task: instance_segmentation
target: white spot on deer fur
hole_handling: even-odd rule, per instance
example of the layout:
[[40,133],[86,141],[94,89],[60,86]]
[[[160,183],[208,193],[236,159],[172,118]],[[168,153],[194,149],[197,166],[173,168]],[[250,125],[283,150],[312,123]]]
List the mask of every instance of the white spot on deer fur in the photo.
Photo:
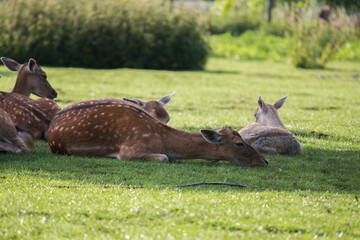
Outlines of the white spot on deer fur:
[[95,116],[94,114],[94,118],[97,118],[98,117],[97,113]]
[[62,127],[58,130],[61,131],[63,130],[63,127]]
[[106,114],[104,113],[103,111],[101,114],[102,116]]
[[141,136],[145,137],[149,137],[151,135],[148,133],[146,133]]
[[133,127],[132,130],[134,131],[136,128],[137,127]]

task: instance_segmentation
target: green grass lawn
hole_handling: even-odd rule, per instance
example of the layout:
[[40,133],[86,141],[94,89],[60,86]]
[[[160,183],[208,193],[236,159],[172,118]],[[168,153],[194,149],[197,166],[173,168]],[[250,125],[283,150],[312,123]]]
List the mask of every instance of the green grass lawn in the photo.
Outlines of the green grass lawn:
[[[0,154],[0,239],[237,239],[241,238],[248,239],[360,239],[360,156],[360,78],[355,79],[351,76],[360,71],[360,63],[342,62],[329,63],[325,70],[308,70],[296,69],[289,63],[276,63],[264,61],[240,61],[211,58],[205,71],[186,71],[182,72],[127,69],[102,70],[44,67],[50,82],[58,91],[58,104],[62,107],[81,100],[109,97],[120,98],[125,96],[145,100],[156,99],[175,91],[176,93],[166,107],[171,117],[169,125],[182,130],[197,132],[203,128],[219,128],[230,126],[237,130],[254,121],[253,113],[257,107],[258,95],[270,103],[290,94],[279,114],[283,121],[303,144],[303,152],[296,156],[265,155],[270,162],[267,167],[252,168],[235,166],[223,161],[215,163],[203,160],[184,160],[169,164],[153,162],[132,162],[113,159],[60,156],[51,154],[45,142],[37,141],[37,152],[22,154]],[[244,184],[248,187],[213,186],[173,187],[179,184],[207,181],[224,181],[225,177],[228,183]],[[17,75],[1,66],[0,90],[10,91]],[[324,78],[316,78],[319,73]]]

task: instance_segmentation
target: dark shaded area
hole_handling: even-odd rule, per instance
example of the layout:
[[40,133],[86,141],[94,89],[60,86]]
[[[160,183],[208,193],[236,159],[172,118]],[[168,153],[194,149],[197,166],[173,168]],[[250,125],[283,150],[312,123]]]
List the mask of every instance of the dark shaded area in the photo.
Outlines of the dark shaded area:
[[[51,154],[44,142],[36,142],[40,153],[14,154],[0,154],[0,168],[18,172],[29,171],[35,176],[49,180],[74,180],[82,183],[78,185],[88,184],[98,186],[118,185],[123,186],[139,186],[147,188],[164,188],[176,185],[205,181],[210,182],[223,182],[225,178],[227,183],[247,185],[242,189],[233,188],[228,186],[197,186],[186,188],[186,191],[236,191],[262,191],[266,190],[287,191],[307,190],[321,192],[340,192],[355,193],[360,191],[360,185],[355,181],[360,175],[360,166],[357,161],[360,157],[360,151],[330,150],[308,148],[305,144],[303,153],[295,156],[265,155],[271,161],[267,167],[239,167],[224,161],[214,162],[203,160],[181,160],[174,163],[142,162],[121,161],[108,158],[91,158],[55,155]],[[0,173],[0,178],[6,177]]]

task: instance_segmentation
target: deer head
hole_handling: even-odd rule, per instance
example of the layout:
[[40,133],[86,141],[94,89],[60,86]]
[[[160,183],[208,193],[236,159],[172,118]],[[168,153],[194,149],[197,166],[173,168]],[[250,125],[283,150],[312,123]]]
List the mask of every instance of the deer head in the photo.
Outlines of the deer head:
[[250,145],[243,140],[239,133],[230,128],[226,128],[219,130],[201,130],[200,132],[204,139],[208,142],[217,146],[216,151],[227,158],[230,162],[236,165],[242,165],[259,166],[268,165],[267,159],[260,154]]
[[164,107],[171,99],[171,98],[175,93],[174,91],[173,93],[165,96],[158,100],[154,101],[143,102],[143,101],[136,99],[123,98],[124,101],[127,101],[137,105],[138,106],[143,109],[155,118],[165,123],[169,122],[170,118],[169,114],[167,112],[164,108]]
[[9,70],[18,72],[17,79],[14,87],[12,91],[14,93],[19,93],[25,95],[29,97],[31,93],[36,95],[40,97],[46,97],[52,99],[57,98],[57,93],[51,86],[47,80],[47,75],[36,62],[32,57],[27,63],[21,64],[12,59],[4,57],[1,57],[1,60],[3,63]]
[[255,112],[254,116],[256,120],[257,123],[263,126],[268,126],[284,128],[286,129],[279,116],[277,110],[281,108],[285,102],[286,98],[287,99],[288,95],[283,98],[279,99],[279,100],[272,104],[268,104],[264,102],[260,95],[258,101],[258,106],[259,106]]

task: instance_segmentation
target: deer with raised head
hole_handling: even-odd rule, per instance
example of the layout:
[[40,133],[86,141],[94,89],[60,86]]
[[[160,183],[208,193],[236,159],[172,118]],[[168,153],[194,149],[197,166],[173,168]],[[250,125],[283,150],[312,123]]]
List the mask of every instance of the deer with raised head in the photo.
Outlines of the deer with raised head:
[[282,122],[278,114],[277,110],[281,108],[285,102],[288,96],[287,96],[271,104],[266,104],[260,96],[258,102],[258,107],[254,115],[256,120],[256,122],[248,125],[239,131],[239,133],[245,141],[261,153],[280,154],[297,154],[302,151],[302,147],[301,143],[297,141],[295,137],[286,127]]
[[[11,92],[0,92],[0,108],[7,112],[8,115],[15,125],[27,130],[31,131],[36,139],[42,138],[46,138],[46,132],[51,120],[56,113],[62,109],[51,99],[57,98],[57,93],[51,86],[47,80],[47,75],[36,62],[34,59],[30,59],[27,63],[21,64],[12,59],[1,56],[1,60],[9,70],[18,72],[15,86]],[[31,99],[29,97],[31,93],[43,98],[37,100]]]
[[53,153],[83,156],[112,157],[122,160],[153,160],[161,162],[166,162],[177,159],[192,159],[225,160],[235,164],[241,164],[253,166],[260,165],[267,165],[268,161],[252,147],[244,141],[237,132],[229,128],[218,130],[202,130],[198,133],[190,133],[175,129],[154,118],[140,107],[128,104],[124,101],[108,101],[94,101],[69,107],[57,113],[50,125],[49,130],[48,144]]

